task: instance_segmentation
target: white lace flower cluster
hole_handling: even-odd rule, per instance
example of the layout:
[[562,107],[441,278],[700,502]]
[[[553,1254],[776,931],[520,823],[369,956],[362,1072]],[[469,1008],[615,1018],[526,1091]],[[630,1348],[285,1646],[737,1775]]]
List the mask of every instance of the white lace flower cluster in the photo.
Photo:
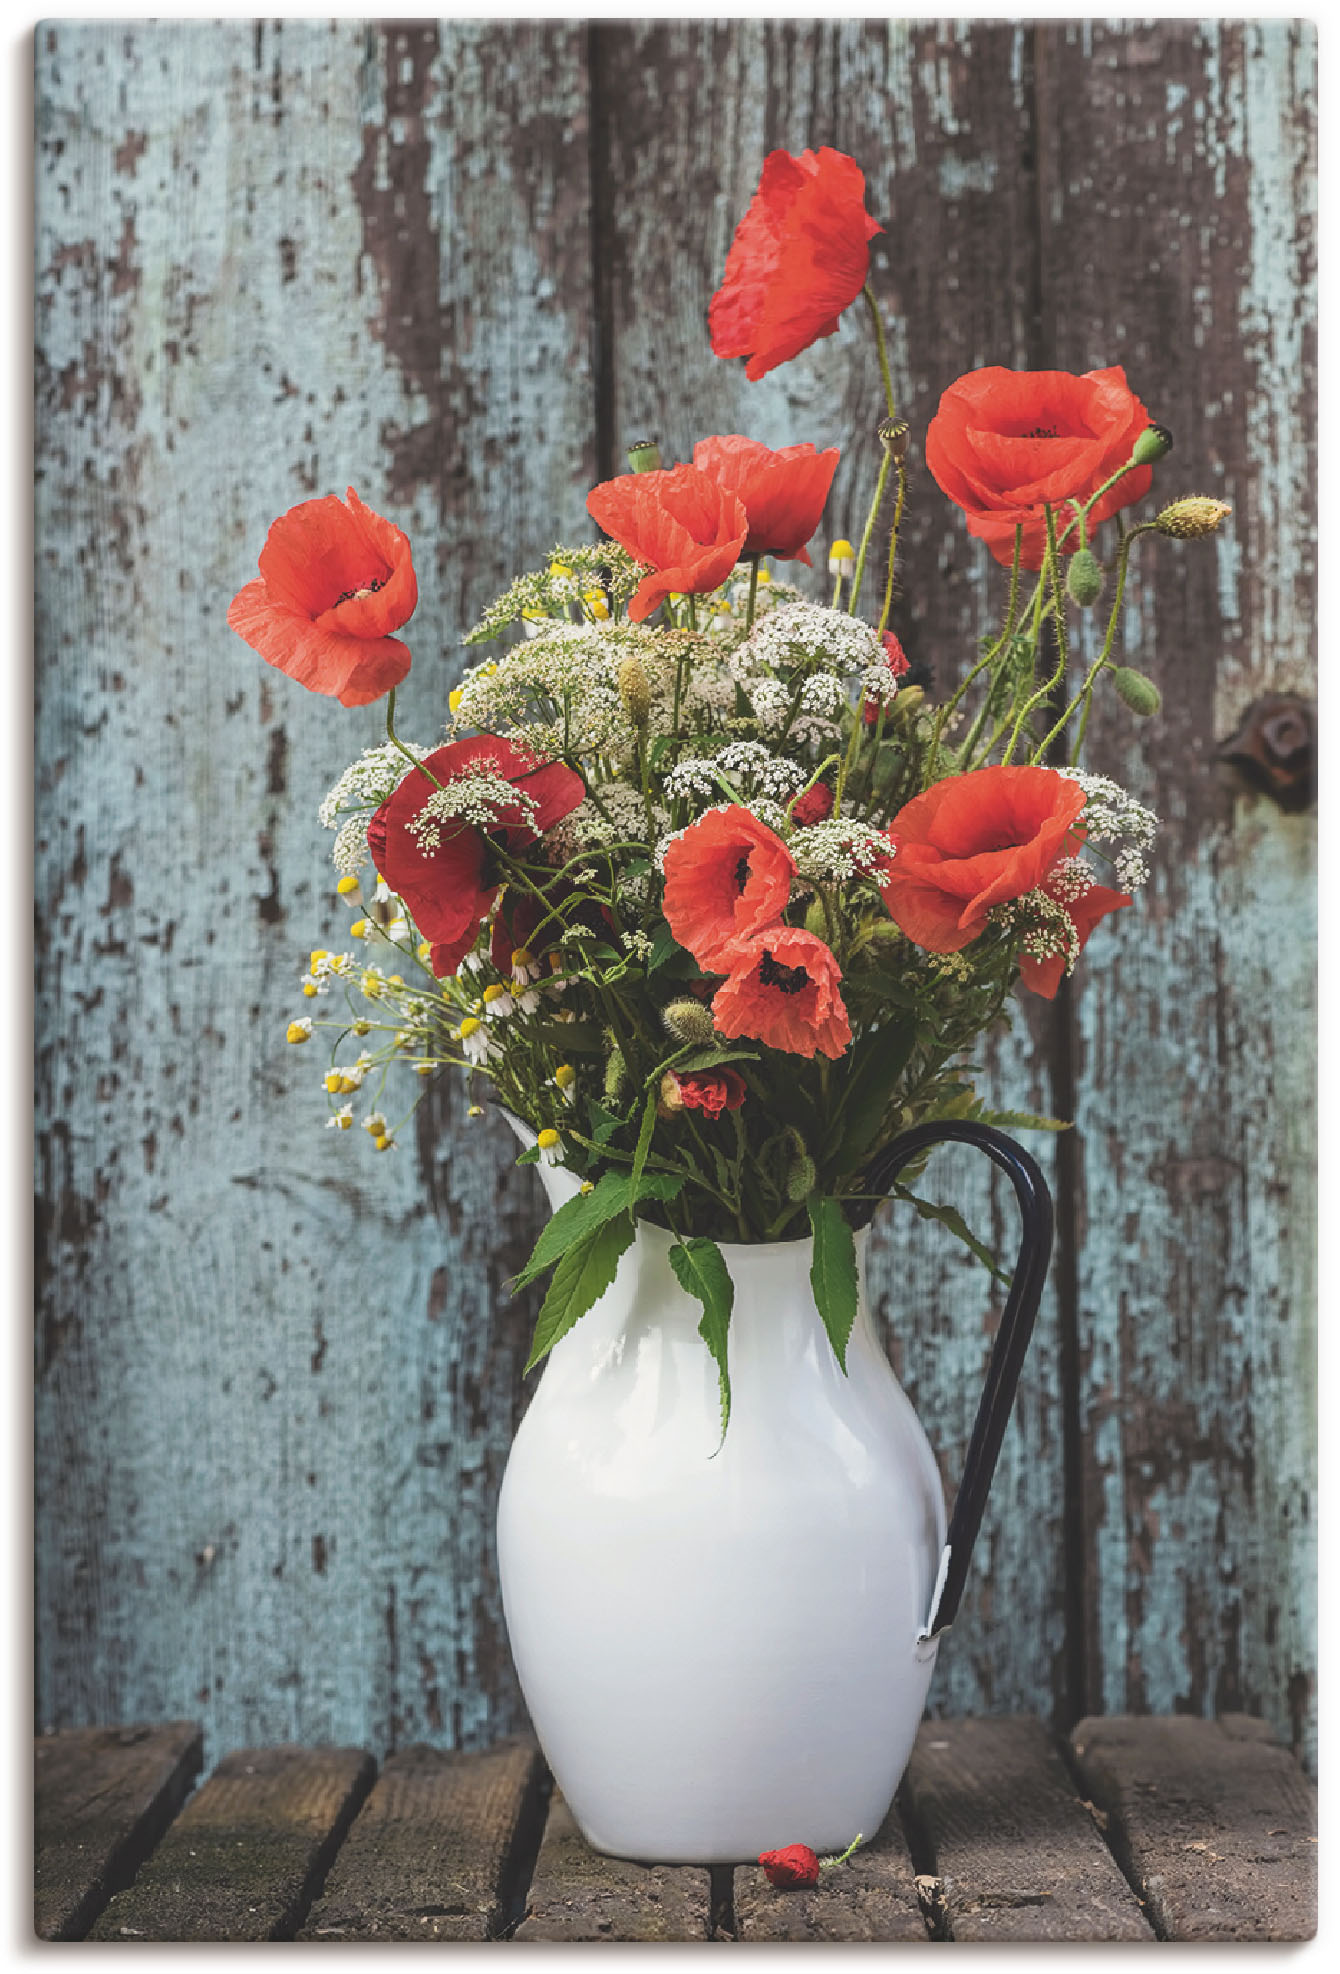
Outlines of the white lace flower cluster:
[[708,797],[723,792],[720,777],[724,777],[738,794],[746,796],[763,795],[783,803],[803,785],[807,772],[802,764],[774,753],[762,742],[743,740],[731,742],[713,756],[685,759],[672,768],[664,780],[667,793],[676,798]]
[[534,798],[491,768],[485,756],[428,796],[409,823],[408,828],[423,852],[429,855],[441,845],[443,824],[460,821],[484,831],[496,826],[500,817],[510,812],[509,820],[516,820],[516,810],[532,825],[539,809]]
[[519,620],[527,623],[547,618],[564,619],[573,607],[598,618],[609,612],[605,599],[607,590],[617,608],[631,596],[642,576],[642,569],[625,550],[610,541],[590,546],[554,549],[547,570],[520,576],[487,610],[465,639],[469,645],[494,639]]
[[1087,846],[1100,850],[1111,861],[1116,888],[1129,892],[1139,888],[1148,881],[1149,869],[1148,857],[1158,833],[1158,818],[1112,779],[1073,768],[1059,770],[1083,789],[1086,799],[1081,818]]
[[732,663],[738,678],[747,679],[764,667],[786,676],[801,667],[843,678],[861,674],[883,661],[883,647],[872,626],[828,607],[800,602],[772,612],[754,627],[747,641],[734,653]]
[[[646,840],[647,818],[645,803],[639,791],[627,782],[610,781],[597,784],[595,800],[589,793],[575,809],[552,826],[541,839],[540,851],[546,861],[557,868],[584,851],[618,843],[642,843]],[[653,803],[652,818],[658,829],[669,820],[662,806]]]
[[319,822],[328,829],[340,829],[341,819],[351,810],[371,810],[380,806],[391,794],[411,769],[406,752],[421,760],[434,749],[407,743],[404,751],[389,741],[367,750],[344,771],[325,796],[318,811]]
[[868,824],[851,819],[831,818],[794,831],[787,841],[800,877],[819,882],[849,882],[874,873],[887,864],[893,853],[887,835]]
[[602,754],[626,755],[636,736],[611,673],[611,644],[598,626],[554,624],[539,635],[504,654],[500,659],[467,671],[455,697],[452,731],[475,729],[504,734],[547,758]]

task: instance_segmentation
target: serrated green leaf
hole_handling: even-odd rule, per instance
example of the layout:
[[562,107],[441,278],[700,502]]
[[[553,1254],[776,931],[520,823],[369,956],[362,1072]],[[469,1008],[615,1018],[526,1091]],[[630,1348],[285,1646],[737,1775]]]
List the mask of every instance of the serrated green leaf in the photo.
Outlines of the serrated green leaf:
[[734,1061],[758,1061],[758,1051],[734,1049],[729,1047],[707,1047],[693,1053],[685,1059],[675,1064],[676,1074],[693,1074]]
[[899,1078],[908,1064],[916,1039],[916,1025],[912,1022],[892,1022],[857,1043],[847,1086],[848,1093],[835,1125],[831,1155],[840,1157],[844,1168],[850,1169],[861,1164],[875,1139]]
[[1001,1129],[1039,1130],[1056,1133],[1072,1129],[1073,1125],[1069,1121],[1023,1111],[1003,1111],[984,1108],[978,1112],[978,1120]]
[[565,1203],[544,1227],[528,1260],[514,1281],[514,1289],[521,1289],[556,1262],[570,1247],[619,1214],[629,1212],[638,1199],[646,1198],[668,1200],[677,1197],[685,1182],[682,1175],[647,1172],[643,1176],[635,1194],[631,1182],[631,1173],[605,1173],[589,1194],[579,1195]]
[[635,1229],[631,1213],[626,1213],[602,1223],[570,1248],[560,1258],[539,1315],[525,1372],[529,1372],[596,1302],[613,1281],[620,1258],[633,1241]]
[[998,1265],[992,1252],[971,1231],[956,1209],[926,1201],[903,1186],[897,1186],[894,1196],[907,1199],[915,1208],[921,1218],[934,1220],[948,1228],[973,1254],[978,1261],[1000,1282],[1007,1283],[1010,1279],[1009,1273]]
[[651,948],[646,963],[648,973],[654,973],[666,965],[681,948],[669,926],[665,921],[661,921],[651,936]]
[[721,1430],[723,1442],[729,1421],[731,1398],[728,1362],[728,1329],[733,1306],[734,1285],[720,1250],[715,1241],[702,1237],[693,1237],[670,1248],[670,1263],[682,1288],[702,1304],[704,1313],[699,1325],[699,1332],[717,1365],[721,1408]]
[[629,1177],[632,1191],[632,1197],[636,1198],[645,1167],[656,1122],[659,1097],[659,1087],[654,1087],[648,1094],[644,1107]]
[[813,1257],[810,1277],[816,1304],[841,1370],[846,1374],[846,1350],[857,1311],[858,1283],[854,1236],[836,1200],[813,1195],[806,1203],[813,1235]]

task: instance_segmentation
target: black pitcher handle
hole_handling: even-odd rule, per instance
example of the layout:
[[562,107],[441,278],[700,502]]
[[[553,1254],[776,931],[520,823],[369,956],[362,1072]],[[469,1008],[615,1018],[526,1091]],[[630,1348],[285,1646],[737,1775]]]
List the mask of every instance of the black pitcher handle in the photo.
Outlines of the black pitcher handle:
[[1004,1132],[980,1122],[947,1120],[915,1126],[902,1134],[873,1159],[864,1176],[863,1191],[874,1196],[859,1203],[852,1217],[858,1225],[866,1224],[903,1169],[919,1152],[944,1141],[959,1141],[977,1146],[1010,1176],[1022,1219],[1022,1240],[999,1328],[991,1353],[986,1380],[948,1530],[927,1619],[918,1639],[929,1642],[949,1628],[957,1613],[969,1565],[1041,1297],[1051,1253],[1054,1222],[1053,1201],[1041,1171],[1031,1156]]

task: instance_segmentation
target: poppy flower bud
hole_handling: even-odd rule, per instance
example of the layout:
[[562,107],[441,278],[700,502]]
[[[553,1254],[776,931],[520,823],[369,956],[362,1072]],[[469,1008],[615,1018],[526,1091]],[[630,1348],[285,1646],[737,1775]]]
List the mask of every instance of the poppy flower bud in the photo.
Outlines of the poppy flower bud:
[[803,1149],[788,1168],[786,1179],[786,1192],[788,1200],[796,1204],[806,1199],[816,1189],[817,1173],[814,1159]]
[[627,1072],[626,1063],[621,1049],[615,1044],[606,1063],[604,1079],[604,1094],[607,1101],[617,1102],[627,1080]]
[[1194,539],[1215,533],[1221,521],[1232,513],[1231,507],[1209,496],[1193,495],[1175,501],[1161,511],[1154,523],[1156,529],[1166,536],[1177,539]]
[[1158,462],[1172,449],[1173,439],[1167,428],[1158,424],[1150,424],[1136,439],[1131,455],[1132,463],[1139,466],[1152,465]]
[[806,912],[804,924],[806,931],[816,937],[823,938],[827,936],[828,922],[822,900],[816,896],[811,902]]
[[653,438],[635,440],[626,451],[631,472],[638,473],[660,470],[661,460],[658,439]]
[[925,698],[924,688],[917,685],[903,687],[899,692],[892,708],[892,716],[904,723],[910,723],[911,718],[920,710]]
[[710,1010],[700,1002],[686,998],[669,1003],[662,1012],[662,1019],[669,1033],[681,1043],[710,1048],[716,1037]]
[[617,670],[617,684],[624,708],[631,722],[640,730],[646,725],[650,713],[651,698],[649,681],[639,658],[634,654],[623,659]]
[[794,1844],[777,1851],[761,1854],[758,1860],[771,1884],[780,1888],[809,1887],[818,1883],[820,1867],[817,1854],[804,1844]]
[[1155,715],[1160,711],[1162,703],[1161,693],[1153,681],[1139,671],[1123,666],[1111,668],[1114,683],[1119,697],[1133,713],[1142,718]]
[[1081,608],[1087,608],[1097,601],[1103,586],[1103,571],[1096,557],[1088,547],[1080,547],[1072,557],[1067,571],[1066,588],[1071,600]]
[[672,1072],[667,1071],[661,1079],[657,1108],[658,1116],[669,1117],[683,1110],[685,1105],[678,1080]]

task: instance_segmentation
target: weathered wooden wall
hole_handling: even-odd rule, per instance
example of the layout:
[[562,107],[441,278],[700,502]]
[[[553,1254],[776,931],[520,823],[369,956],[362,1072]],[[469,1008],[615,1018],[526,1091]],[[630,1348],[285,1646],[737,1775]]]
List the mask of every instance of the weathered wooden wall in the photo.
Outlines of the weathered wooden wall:
[[[281,1041],[308,946],[335,942],[342,921],[315,803],[379,721],[320,702],[260,666],[222,622],[274,513],[350,482],[412,535],[422,582],[401,730],[432,738],[473,612],[556,539],[585,532],[584,493],[645,427],[677,458],[713,429],[844,445],[829,531],[854,531],[871,470],[878,383],[859,320],[755,386],[709,355],[704,310],[767,148],[836,143],[867,169],[896,382],[917,442],[944,386],[981,363],[1083,369],[1118,361],[1178,442],[1159,487],[1222,494],[1236,514],[1217,544],[1144,549],[1126,613],[1138,659],[1165,688],[1162,723],[1104,719],[1092,755],[1154,803],[1167,823],[1151,893],[1098,939],[1072,999],[1025,1009],[992,1060],[1001,1100],[1074,1113],[1080,1130],[1049,1150],[1063,1244],[980,1546],[980,1568],[932,1692],[944,1711],[1259,1710],[1310,1749],[1313,1720],[1312,818],[1283,815],[1216,761],[1216,746],[1265,691],[1312,692],[1314,33],[1301,23],[390,23],[44,24],[37,38],[39,1178],[37,1716],[43,1726],[196,1714],[217,1748],[261,1740],[487,1743],[519,1720],[492,1565],[492,1506],[516,1415],[531,1308],[502,1294],[540,1215],[494,1124],[467,1124],[451,1091],[424,1105],[414,1146],[383,1160],[325,1130],[316,1070]],[[895,1360],[954,1480],[990,1340],[984,1278],[932,1229],[884,1224],[871,1273]],[[994,567],[919,471],[895,622],[914,661],[951,678],[1000,593]],[[945,1186],[1004,1243],[1011,1215],[966,1154],[943,1153]]]

